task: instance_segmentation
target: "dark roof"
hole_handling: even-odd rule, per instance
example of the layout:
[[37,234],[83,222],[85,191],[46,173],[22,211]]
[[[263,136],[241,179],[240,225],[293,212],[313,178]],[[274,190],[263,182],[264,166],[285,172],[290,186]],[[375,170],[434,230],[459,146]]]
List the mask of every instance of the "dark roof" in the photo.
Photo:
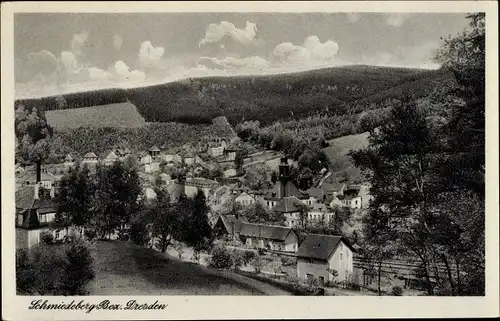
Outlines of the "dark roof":
[[284,195],[287,196],[294,196],[298,198],[308,198],[309,196],[308,194],[299,190],[295,184],[291,180],[287,180],[284,184],[280,181],[276,182],[271,191],[270,190],[270,195],[268,195],[269,198],[274,197],[279,197],[281,194],[281,190],[284,190]]
[[[234,215],[221,215],[218,220],[221,220],[229,234],[230,234],[234,233],[232,232],[239,233],[241,230],[242,224],[247,222],[246,218],[242,217],[238,217],[238,218]],[[233,227],[234,227],[234,231],[233,232]]]
[[273,225],[269,225],[249,223],[241,223],[241,227],[240,234],[241,236],[254,237],[273,240],[284,241],[290,232],[295,233],[291,228],[287,227]]
[[323,189],[315,187],[312,187],[305,191],[309,196],[316,197],[314,198],[321,199],[323,197],[324,193]]
[[33,208],[37,209],[40,214],[51,213],[55,212],[56,210],[56,206],[55,202],[51,199],[36,199],[33,205]]
[[356,195],[339,195],[336,197],[340,200],[351,200],[356,197],[359,197]]
[[19,188],[15,193],[15,204],[16,208],[27,209],[32,208],[35,200],[34,197],[34,186],[24,186],[26,187]]
[[300,210],[300,204],[303,204],[297,197],[293,196],[289,197],[286,197],[280,200],[272,209],[275,212],[288,213],[295,212],[299,212]]
[[341,236],[324,235],[316,234],[309,234],[305,239],[300,246],[296,254],[298,258],[299,257],[315,259],[328,261],[331,256],[334,252],[341,241],[352,250],[353,250],[352,246]]

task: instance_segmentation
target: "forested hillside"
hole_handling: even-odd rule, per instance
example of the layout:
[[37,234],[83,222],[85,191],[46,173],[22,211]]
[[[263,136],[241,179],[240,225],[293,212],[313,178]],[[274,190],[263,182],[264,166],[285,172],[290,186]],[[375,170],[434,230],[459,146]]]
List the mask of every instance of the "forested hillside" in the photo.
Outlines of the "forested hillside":
[[29,110],[35,107],[42,111],[60,109],[87,107],[128,101],[135,105],[147,122],[180,122],[193,124],[210,123],[213,118],[223,115],[234,125],[244,120],[257,120],[263,125],[271,124],[276,121],[299,119],[315,114],[332,115],[352,114],[391,105],[393,100],[400,100],[408,91],[416,98],[426,96],[437,84],[452,78],[450,74],[441,70],[433,71],[399,68],[362,66],[350,66],[315,70],[290,74],[261,76],[215,77],[191,79],[160,85],[141,88],[125,89],[109,89],[63,95],[64,103],[59,95],[38,99],[18,100],[15,104],[22,104]]

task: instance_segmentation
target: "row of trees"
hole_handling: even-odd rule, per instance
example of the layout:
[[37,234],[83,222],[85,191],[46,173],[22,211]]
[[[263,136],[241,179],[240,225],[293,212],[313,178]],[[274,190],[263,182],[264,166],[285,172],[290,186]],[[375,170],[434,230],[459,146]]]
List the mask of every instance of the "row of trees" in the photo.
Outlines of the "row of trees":
[[201,190],[193,200],[182,194],[174,205],[162,180],[157,180],[154,189],[156,193],[156,199],[152,201],[145,200],[142,194],[141,182],[134,162],[130,159],[123,163],[117,162],[111,166],[98,166],[95,171],[91,171],[85,166],[76,166],[66,175],[62,178],[59,193],[56,199],[57,203],[56,222],[65,227],[75,226],[88,231],[94,231],[99,239],[108,238],[116,232],[121,240],[130,240],[139,245],[151,244],[164,253],[174,240],[182,242],[194,247],[197,252],[209,249],[213,240],[211,228],[208,219],[208,209],[205,196]]
[[131,158],[124,163],[117,162],[111,166],[97,166],[93,172],[88,167],[77,164],[62,178],[60,183],[59,194],[56,198],[57,205],[56,216],[56,222],[67,228],[73,226],[95,231],[99,238],[110,237],[113,233],[126,234],[130,222],[133,215],[142,209],[143,204],[140,200],[142,191],[141,184],[136,165]]
[[437,58],[444,68],[453,72],[457,81],[453,87],[440,88],[439,99],[434,100],[441,109],[440,119],[436,121],[435,109],[415,104],[413,100],[404,101],[392,110],[390,122],[371,134],[369,147],[351,154],[353,161],[365,172],[372,184],[371,193],[374,197],[364,225],[364,253],[373,259],[378,267],[380,285],[381,263],[395,256],[411,257],[419,260],[428,295],[484,295],[485,288],[484,231],[484,169],[485,159],[484,112],[485,108],[484,99],[484,13],[467,15],[471,25],[462,35],[444,40]]

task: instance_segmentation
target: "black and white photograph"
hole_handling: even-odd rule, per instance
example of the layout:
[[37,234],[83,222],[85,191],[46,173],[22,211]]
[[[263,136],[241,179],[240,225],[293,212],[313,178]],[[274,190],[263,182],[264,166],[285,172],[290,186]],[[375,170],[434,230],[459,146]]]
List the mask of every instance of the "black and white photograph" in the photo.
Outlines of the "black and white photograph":
[[28,309],[51,309],[50,297],[132,296],[125,309],[166,309],[160,301],[140,299],[144,296],[291,296],[374,297],[485,297],[488,288],[486,270],[486,198],[493,189],[488,186],[487,153],[498,159],[498,145],[487,148],[486,122],[498,127],[498,119],[486,119],[487,73],[499,70],[487,67],[486,37],[494,30],[487,26],[487,10],[456,12],[361,12],[247,12],[235,12],[97,12],[17,12],[12,15],[12,97],[10,119],[1,118],[13,132],[9,159],[2,152],[2,166],[8,160],[13,180],[7,187],[15,198],[11,211],[1,213],[14,237],[2,246],[12,248],[15,296],[42,299]]

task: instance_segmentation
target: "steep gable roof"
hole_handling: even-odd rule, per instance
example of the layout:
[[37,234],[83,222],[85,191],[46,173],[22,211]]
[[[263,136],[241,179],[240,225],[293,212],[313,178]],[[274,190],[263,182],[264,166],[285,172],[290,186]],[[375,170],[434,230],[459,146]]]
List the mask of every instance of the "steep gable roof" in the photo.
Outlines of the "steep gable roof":
[[104,158],[107,160],[117,160],[120,158],[112,151]]
[[91,152],[89,152],[85,154],[84,157],[85,158],[98,158],[98,157],[95,153]]
[[335,251],[338,246],[342,242],[347,246],[353,251],[355,251],[350,244],[346,239],[341,236],[326,235],[314,234],[309,234],[305,239],[300,246],[296,254],[298,258],[299,257],[321,260],[328,261]]
[[34,186],[28,186],[20,188],[15,192],[15,204],[16,208],[27,209],[32,208],[35,200],[34,197],[34,190],[35,190]]
[[272,209],[275,212],[286,213],[299,212],[300,210],[300,204],[303,204],[298,198],[294,196],[289,196],[291,197],[286,197],[280,200]]
[[280,241],[284,241],[290,233],[296,233],[290,228],[281,226],[250,223],[241,223],[240,235],[243,236],[260,238]]
[[235,233],[239,233],[241,230],[242,224],[247,222],[246,218],[242,217],[238,217],[238,218],[234,215],[222,215],[218,217],[222,222],[229,234]]

